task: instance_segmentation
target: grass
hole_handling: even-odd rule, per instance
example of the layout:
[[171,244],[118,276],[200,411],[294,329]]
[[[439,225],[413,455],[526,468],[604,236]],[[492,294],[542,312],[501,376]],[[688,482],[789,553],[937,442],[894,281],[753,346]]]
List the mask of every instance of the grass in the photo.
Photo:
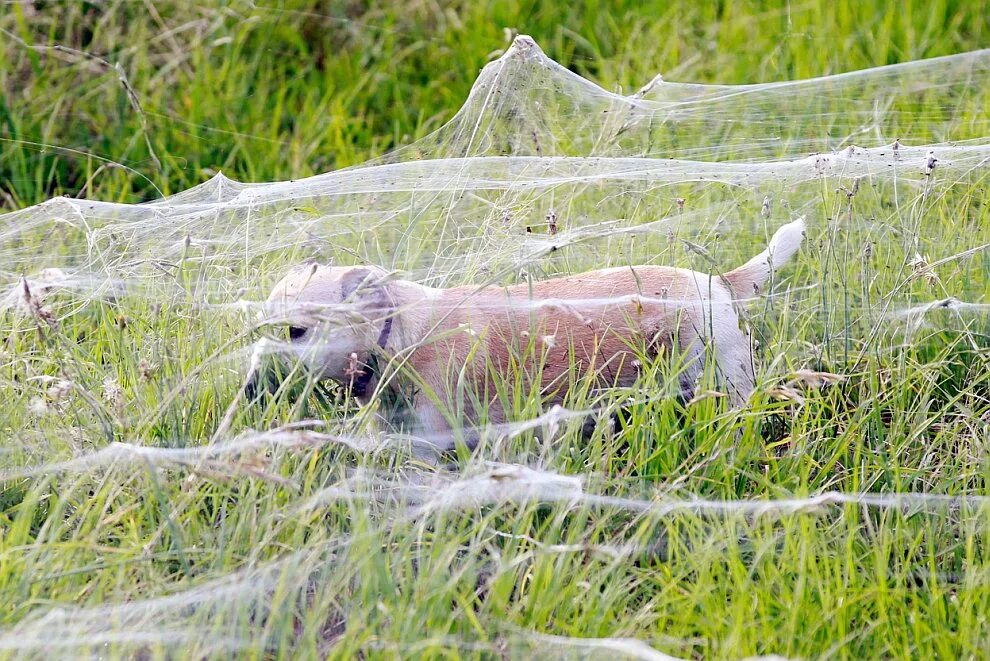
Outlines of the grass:
[[[676,196],[688,200],[677,233],[621,237],[608,232],[527,263],[531,277],[648,260],[709,268],[703,256],[682,251],[679,237],[700,243],[719,265],[739,263],[763,242],[760,200],[773,193],[772,227],[792,210],[810,214],[809,242],[781,284],[818,283],[749,306],[763,361],[761,387],[748,408],[733,413],[715,396],[685,405],[659,394],[677,376],[658,364],[632,390],[595,395],[579,377],[569,408],[634,400],[615,434],[603,423],[584,441],[574,422],[487,441],[453,473],[424,465],[400,450],[374,447],[367,417],[349,418],[302,377],[263,407],[235,409],[231,428],[240,444],[208,446],[239,387],[253,334],[227,307],[240,283],[256,298],[307,245],[235,260],[193,241],[173,255],[168,227],[121,238],[118,250],[144,249],[175,266],[102,300],[56,294],[45,302],[58,318],[0,310],[0,475],[0,655],[208,656],[463,657],[614,654],[594,639],[634,639],[673,656],[981,657],[990,644],[987,503],[987,494],[990,373],[986,314],[932,312],[917,331],[880,321],[888,303],[896,310],[950,296],[985,304],[990,268],[986,250],[937,265],[937,279],[910,276],[915,251],[934,263],[990,241],[985,172],[939,180],[932,194],[905,182],[867,181],[852,198],[836,193],[842,178],[727,188],[693,183],[657,188],[648,183],[562,184],[552,194],[484,190],[455,208],[474,223],[453,243],[427,221],[405,236],[399,221],[369,224],[356,212],[329,220],[330,202],[295,208],[284,224],[314,222],[332,239],[325,256],[354,261],[353,253],[444,281],[519,278],[514,248],[543,240],[548,203],[565,225],[619,218],[632,226],[677,214]],[[669,80],[738,83],[810,77],[974,49],[986,42],[986,8],[978,3],[909,3],[892,13],[877,3],[840,1],[794,5],[665,3],[564,4],[484,3],[277,4],[15,3],[0,6],[0,205],[9,212],[60,195],[121,202],[143,201],[198,185],[218,171],[243,182],[293,179],[357,164],[427,135],[453,117],[483,65],[506,49],[511,31],[532,34],[553,59],[608,88],[631,93],[659,71]],[[987,137],[986,91],[966,95],[902,97],[884,129],[914,141]],[[0,233],[3,283],[85,253],[87,233],[50,225],[46,222],[18,235]],[[808,131],[844,137],[862,99],[777,97],[742,112],[802,109],[783,152],[801,154]],[[702,121],[647,135],[652,150],[740,157],[758,136]],[[825,492],[933,495],[930,500],[874,506],[850,503],[801,508],[780,502]],[[545,409],[521,378],[504,378],[499,393],[515,421],[531,420]],[[800,367],[842,374],[842,384],[819,389],[791,381]],[[329,425],[306,433],[271,432],[314,417]],[[560,136],[560,149],[579,152],[594,133]],[[451,213],[440,198],[416,208],[428,219]],[[406,199],[382,195],[371,209],[396,209]],[[488,459],[530,467],[491,474]],[[537,488],[547,502],[514,502]],[[157,454],[130,452],[115,442],[157,449]],[[333,442],[338,433],[361,444],[355,450]],[[104,63],[121,65],[127,84]],[[245,219],[230,215],[231,236]],[[514,216],[497,228],[504,207]]]

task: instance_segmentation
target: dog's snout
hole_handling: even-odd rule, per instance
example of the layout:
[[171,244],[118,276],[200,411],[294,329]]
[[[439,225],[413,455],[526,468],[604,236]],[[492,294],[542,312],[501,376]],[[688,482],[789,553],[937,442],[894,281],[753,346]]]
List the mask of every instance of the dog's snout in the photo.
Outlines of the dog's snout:
[[259,367],[250,374],[244,386],[244,392],[246,399],[250,402],[261,402],[265,396],[272,395],[278,390],[279,385],[279,380],[274,370],[269,367]]
[[259,373],[257,369],[255,369],[250,374],[244,386],[244,392],[246,397],[249,401],[253,401],[257,398],[258,394]]

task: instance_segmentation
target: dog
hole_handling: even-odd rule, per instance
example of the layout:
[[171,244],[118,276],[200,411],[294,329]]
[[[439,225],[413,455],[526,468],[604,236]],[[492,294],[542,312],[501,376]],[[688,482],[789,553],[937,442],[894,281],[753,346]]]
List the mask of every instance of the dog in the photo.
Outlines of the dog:
[[[800,219],[778,228],[765,250],[741,266],[721,275],[663,266],[617,267],[510,286],[465,286],[440,289],[390,277],[385,270],[372,266],[327,266],[312,264],[295,267],[276,285],[264,305],[269,320],[288,324],[288,351],[315,380],[334,380],[363,405],[375,394],[402,390],[408,398],[415,429],[426,436],[442,437],[456,427],[478,423],[482,411],[489,424],[504,424],[506,416],[494,376],[524,373],[545,399],[560,404],[577,376],[590,375],[601,385],[630,386],[642,372],[644,348],[648,359],[680,355],[683,364],[680,382],[682,396],[690,398],[708,354],[713,357],[717,380],[735,407],[742,407],[756,386],[748,333],[741,328],[737,305],[758,293],[774,271],[782,267],[801,247],[805,225]],[[252,398],[263,376],[254,371],[245,389]]]

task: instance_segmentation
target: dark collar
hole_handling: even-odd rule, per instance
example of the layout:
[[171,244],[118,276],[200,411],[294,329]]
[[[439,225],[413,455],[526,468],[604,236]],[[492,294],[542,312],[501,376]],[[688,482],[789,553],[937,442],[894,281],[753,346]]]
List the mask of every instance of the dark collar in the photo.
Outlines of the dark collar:
[[377,341],[378,346],[380,349],[384,349],[390,337],[393,320],[393,312],[389,311]]

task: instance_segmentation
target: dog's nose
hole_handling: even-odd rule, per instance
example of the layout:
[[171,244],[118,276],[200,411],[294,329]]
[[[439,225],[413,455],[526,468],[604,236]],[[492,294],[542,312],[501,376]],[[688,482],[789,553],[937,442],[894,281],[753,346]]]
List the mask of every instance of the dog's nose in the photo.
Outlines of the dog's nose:
[[249,401],[253,401],[258,396],[258,382],[259,384],[258,370],[253,370],[244,386],[244,392],[246,397]]

